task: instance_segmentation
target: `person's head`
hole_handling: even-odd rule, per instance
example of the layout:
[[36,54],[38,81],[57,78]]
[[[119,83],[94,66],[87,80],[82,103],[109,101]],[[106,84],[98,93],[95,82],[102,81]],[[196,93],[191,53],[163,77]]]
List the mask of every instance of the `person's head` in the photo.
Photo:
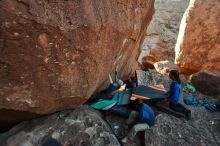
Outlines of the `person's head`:
[[177,81],[180,85],[181,82],[179,76],[179,72],[176,70],[171,70],[169,74],[170,79],[174,81]]

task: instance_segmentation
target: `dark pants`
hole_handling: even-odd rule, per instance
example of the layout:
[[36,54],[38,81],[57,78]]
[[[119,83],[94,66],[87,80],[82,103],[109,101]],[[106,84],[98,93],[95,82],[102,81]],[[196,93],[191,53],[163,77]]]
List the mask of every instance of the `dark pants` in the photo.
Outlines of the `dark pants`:
[[169,105],[171,109],[177,112],[183,113],[187,118],[190,118],[191,112],[191,111],[186,108],[181,104],[180,103],[176,104],[170,103]]

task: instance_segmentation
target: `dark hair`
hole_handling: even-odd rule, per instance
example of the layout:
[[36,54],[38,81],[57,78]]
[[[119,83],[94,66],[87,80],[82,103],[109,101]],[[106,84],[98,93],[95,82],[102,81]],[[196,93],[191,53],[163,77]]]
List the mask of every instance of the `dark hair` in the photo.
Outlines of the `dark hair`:
[[179,72],[176,70],[171,70],[169,76],[173,76],[176,81],[180,84],[181,84],[181,81],[179,77]]

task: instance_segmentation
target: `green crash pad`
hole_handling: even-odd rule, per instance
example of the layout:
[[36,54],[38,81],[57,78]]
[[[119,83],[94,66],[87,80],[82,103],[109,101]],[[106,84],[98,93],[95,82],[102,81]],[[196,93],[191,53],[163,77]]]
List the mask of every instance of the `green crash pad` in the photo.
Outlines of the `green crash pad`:
[[118,101],[112,100],[101,100],[97,102],[92,104],[91,107],[95,109],[102,110],[106,110],[114,106],[117,102]]

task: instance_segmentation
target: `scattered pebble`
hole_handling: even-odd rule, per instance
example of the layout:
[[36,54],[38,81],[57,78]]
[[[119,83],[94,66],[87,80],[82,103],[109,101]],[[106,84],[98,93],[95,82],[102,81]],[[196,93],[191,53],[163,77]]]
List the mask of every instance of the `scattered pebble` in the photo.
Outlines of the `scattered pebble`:
[[15,32],[14,31],[14,36],[19,36],[19,33]]

